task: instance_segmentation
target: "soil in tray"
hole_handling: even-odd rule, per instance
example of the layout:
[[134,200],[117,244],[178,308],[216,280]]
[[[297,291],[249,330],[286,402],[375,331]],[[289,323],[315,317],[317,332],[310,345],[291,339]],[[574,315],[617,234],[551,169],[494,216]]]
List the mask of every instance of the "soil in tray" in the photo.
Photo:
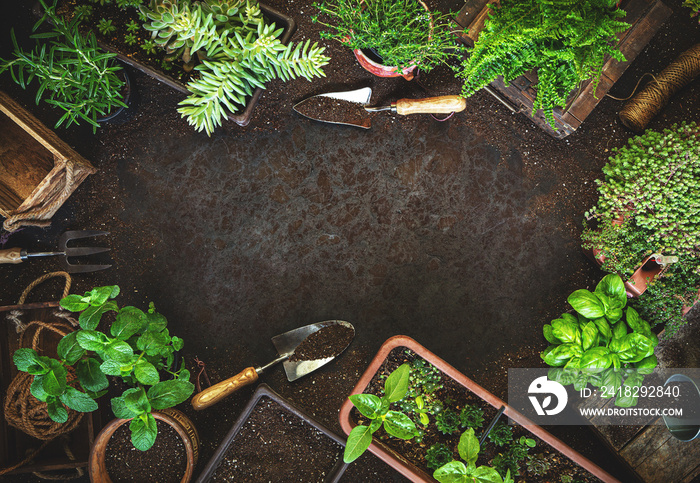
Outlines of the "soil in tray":
[[270,398],[262,397],[230,445],[213,475],[212,481],[266,482],[291,482],[308,483],[323,482],[342,455],[343,447],[303,420],[290,413]]
[[153,483],[175,483],[180,482],[186,470],[186,463],[187,459],[184,443],[174,428],[167,424],[157,420],[157,436],[154,446],[145,452],[136,449],[131,442],[131,432],[128,424],[123,424],[115,431],[106,448],[106,464],[107,472],[113,482],[140,482],[147,481]]
[[[459,460],[457,449],[460,435],[466,428],[460,429],[454,433],[447,435],[438,430],[434,413],[429,415],[430,421],[427,426],[420,425],[418,415],[407,411],[401,405],[406,399],[392,405],[392,409],[401,410],[407,413],[424,433],[420,444],[412,440],[406,441],[388,436],[383,428],[374,433],[374,438],[387,448],[409,461],[431,476],[435,470],[427,467],[425,456],[429,448],[439,442],[453,449],[453,457]],[[513,476],[516,481],[523,482],[560,481],[560,476],[571,476],[571,481],[588,482],[600,481],[566,457],[551,449],[548,444],[540,440],[520,426],[508,424],[513,431],[513,442],[517,441],[523,436],[536,440],[536,446],[527,450],[530,456],[543,456],[549,467],[544,475],[535,475],[529,473],[524,460],[519,464],[519,476]],[[440,388],[431,393],[430,401],[440,401],[444,409],[450,408],[459,413],[467,405],[480,407],[483,412],[483,422],[475,430],[475,435],[480,438],[485,429],[496,414],[496,409],[486,403],[445,374],[439,371],[440,377],[438,384]],[[364,393],[381,395],[386,377],[403,363],[412,363],[417,360],[422,365],[432,367],[427,361],[408,349],[399,347],[390,352],[383,365],[367,387]],[[505,452],[508,446],[498,446],[486,439],[481,449],[477,465],[494,466],[494,459]],[[352,413],[356,423],[368,425],[369,423],[354,407]],[[498,424],[509,423],[505,416],[501,416]]]
[[353,329],[341,324],[337,324],[324,327],[306,337],[299,345],[290,359],[290,362],[299,361],[308,361],[337,356],[348,346],[354,335]]

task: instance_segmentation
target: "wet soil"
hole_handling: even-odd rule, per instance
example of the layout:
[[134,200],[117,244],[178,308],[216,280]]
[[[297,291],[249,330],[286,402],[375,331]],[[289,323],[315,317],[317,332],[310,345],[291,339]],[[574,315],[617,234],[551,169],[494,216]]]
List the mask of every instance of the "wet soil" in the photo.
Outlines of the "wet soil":
[[[425,453],[435,444],[446,444],[453,452],[453,458],[459,460],[456,449],[465,426],[450,434],[446,434],[437,427],[435,415],[430,415],[430,423],[423,427],[412,412],[415,424],[425,432],[421,441],[409,440],[405,441],[388,435],[383,428],[374,433],[374,438],[396,455],[400,455],[428,475],[432,475],[434,470],[428,467]],[[549,465],[549,469],[545,475],[529,474],[524,458],[520,463],[518,475],[512,474],[519,481],[542,481],[563,475],[567,475],[582,482],[595,482],[599,480],[566,457],[555,451],[552,447],[518,425],[512,425],[506,416],[501,416],[496,424],[507,424],[512,429],[513,441],[517,441],[523,436],[534,439],[537,445],[529,450],[529,455],[541,455]],[[494,407],[486,403],[445,374],[441,373],[440,383],[442,387],[430,395],[430,399],[444,403],[444,411],[450,409],[459,414],[465,406],[474,406],[483,410],[483,422],[474,428],[476,437],[480,439],[498,412]],[[416,360],[426,361],[408,349],[399,347],[390,352],[383,364],[363,392],[382,396],[386,377],[403,363],[411,363]],[[482,445],[476,465],[494,466],[494,458],[506,451],[507,444],[500,446],[486,439]],[[370,425],[368,421],[354,408],[352,414],[357,424]],[[392,405],[392,409],[401,410],[397,405]]]
[[297,347],[289,362],[302,361],[308,361],[333,357],[339,354],[347,347],[354,337],[354,330],[344,325],[338,324],[324,327],[308,336]]
[[269,398],[263,397],[253,409],[249,417],[231,443],[219,466],[213,474],[211,481],[273,482],[323,483],[338,461],[342,457],[343,447],[303,420],[292,414]]
[[106,456],[105,462],[108,473],[113,482],[138,482],[147,481],[155,483],[176,483],[180,482],[185,472],[187,459],[184,444],[177,432],[172,426],[157,420],[158,435],[152,448],[144,452],[135,448],[131,441],[131,433],[128,423],[120,426],[109,441],[105,452]]
[[[371,105],[386,105],[397,99],[460,93],[460,85],[446,66],[412,80],[375,78],[361,68],[350,51],[336,42],[320,41],[311,0],[273,0],[266,3],[294,17],[298,26],[292,41],[319,40],[332,60],[322,80],[270,81],[246,128],[228,122],[211,137],[193,131],[175,110],[185,96],[132,69],[135,93],[129,111],[94,134],[88,125],[57,130],[57,134],[98,168],[76,191],[55,215],[48,229],[28,228],[0,240],[1,248],[20,246],[32,251],[54,250],[58,236],[67,229],[105,229],[111,234],[103,241],[113,249],[102,258],[114,265],[107,271],[75,275],[72,291],[80,294],[98,285],[118,284],[122,290],[118,303],[143,307],[151,300],[169,320],[170,330],[185,340],[184,357],[194,375],[194,356],[205,362],[212,384],[232,376],[245,367],[275,359],[270,337],[309,323],[332,319],[350,320],[358,331],[350,347],[330,364],[290,384],[280,366],[261,376],[272,388],[340,434],[337,411],[384,340],[399,333],[411,336],[497,396],[506,399],[508,367],[541,367],[542,325],[566,310],[566,297],[577,288],[593,288],[604,274],[580,253],[581,219],[596,199],[595,181],[612,150],[634,135],[617,120],[622,103],[605,97],[576,132],[563,140],[552,139],[522,114],[512,114],[485,91],[468,98],[466,110],[441,123],[426,115],[396,116],[386,112],[372,114],[371,130],[317,123],[294,112],[291,106],[315,94],[371,86]],[[680,0],[667,0],[674,13],[610,91],[613,96],[627,97],[645,72],[658,73],[680,53],[697,42],[700,29]],[[198,475],[255,389],[247,386],[206,412],[182,407],[200,431],[202,446]],[[587,428],[551,427],[549,431],[626,483],[636,479]],[[61,268],[54,258],[3,267],[0,273],[0,305],[15,304],[24,288],[41,274]],[[31,47],[32,2],[10,2],[0,20],[0,58],[11,56],[10,29],[14,27],[19,43]],[[679,92],[648,126],[658,131],[678,121],[700,119],[700,84],[697,80]],[[364,455],[344,473],[343,482],[389,482],[406,480],[371,455]],[[45,104],[35,105],[36,85],[24,91],[6,74],[0,76],[0,88],[51,128],[62,115]],[[694,328],[673,341],[669,367],[694,367],[699,361]],[[56,300],[60,288],[48,284],[31,292],[31,301]],[[440,0],[434,5],[442,11],[459,9],[463,2]],[[697,325],[697,307],[688,316]],[[112,419],[106,402],[104,422]]]

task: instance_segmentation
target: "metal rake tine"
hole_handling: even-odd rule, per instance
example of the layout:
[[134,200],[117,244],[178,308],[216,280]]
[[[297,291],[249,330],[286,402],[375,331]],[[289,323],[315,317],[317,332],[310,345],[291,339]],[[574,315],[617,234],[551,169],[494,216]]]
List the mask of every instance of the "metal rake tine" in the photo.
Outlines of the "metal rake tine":
[[107,247],[70,247],[65,249],[65,256],[68,257],[86,256],[106,252],[111,250]]
[[111,267],[111,265],[87,264],[72,264],[68,262],[66,258],[62,257],[61,260],[61,264],[66,271],[70,273],[84,273],[97,271],[106,269]]

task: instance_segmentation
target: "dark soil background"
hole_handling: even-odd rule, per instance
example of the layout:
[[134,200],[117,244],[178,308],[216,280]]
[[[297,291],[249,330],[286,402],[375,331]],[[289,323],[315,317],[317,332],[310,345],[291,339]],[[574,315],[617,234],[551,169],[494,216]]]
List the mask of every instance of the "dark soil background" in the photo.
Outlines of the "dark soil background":
[[[394,334],[409,335],[499,397],[506,398],[507,367],[540,367],[539,352],[546,347],[540,327],[566,309],[566,296],[577,288],[593,287],[603,274],[580,253],[582,213],[596,201],[595,183],[609,155],[632,135],[618,120],[620,101],[604,98],[578,131],[563,140],[554,140],[521,114],[512,114],[485,91],[467,100],[467,110],[442,123],[427,115],[401,116],[373,113],[371,130],[317,123],[295,114],[291,106],[313,94],[371,86],[373,106],[400,99],[459,93],[460,85],[445,66],[412,80],[374,78],[357,64],[351,52],[335,42],[325,42],[331,61],[324,79],[270,82],[247,128],[227,123],[210,137],[193,131],[175,110],[183,95],[130,68],[136,92],[126,115],[93,133],[88,126],[58,130],[59,135],[98,168],[55,215],[50,229],[28,228],[10,236],[4,247],[22,246],[35,251],[55,248],[59,234],[68,229],[105,229],[112,234],[97,242],[111,246],[112,269],[74,277],[73,291],[80,293],[98,285],[117,284],[123,289],[118,302],[145,308],[150,300],[170,320],[170,332],[185,339],[185,360],[194,373],[194,356],[204,361],[212,384],[235,374],[247,366],[265,364],[276,357],[270,337],[297,327],[329,319],[347,320],[355,326],[356,338],[338,360],[291,384],[278,365],[262,376],[263,381],[338,433],[337,411],[382,342]],[[629,96],[643,73],[659,73],[674,57],[700,40],[700,27],[678,0],[666,2],[675,12],[610,92],[617,97]],[[197,476],[255,389],[249,386],[199,414],[183,405],[203,439]],[[553,433],[624,482],[635,480],[586,427],[551,427]],[[30,282],[44,273],[59,269],[58,260],[44,259],[0,268],[0,305],[14,304]],[[656,129],[700,118],[700,83],[698,79],[675,96],[648,127]],[[0,57],[11,54],[10,27],[24,44],[34,21],[31,1],[7,2],[0,18]],[[319,26],[311,22],[312,0],[273,0],[267,3],[295,18],[298,28],[292,40],[318,39]],[[34,105],[35,85],[24,91],[7,74],[0,77],[0,87],[50,127],[60,116],[45,104]],[[343,481],[400,482],[401,477],[369,454],[350,467]],[[700,362],[690,338],[671,342],[681,368]],[[34,301],[55,300],[59,288],[44,287],[31,296]],[[430,7],[459,10],[460,1],[442,0]],[[697,308],[689,316],[697,325]]]

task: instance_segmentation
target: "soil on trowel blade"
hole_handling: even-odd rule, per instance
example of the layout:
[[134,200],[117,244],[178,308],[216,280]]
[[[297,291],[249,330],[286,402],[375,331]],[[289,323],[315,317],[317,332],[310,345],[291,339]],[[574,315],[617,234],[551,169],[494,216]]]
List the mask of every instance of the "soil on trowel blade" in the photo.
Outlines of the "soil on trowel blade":
[[333,123],[349,124],[369,128],[371,125],[371,120],[368,113],[361,104],[349,101],[322,96],[317,96],[295,106],[295,110],[299,113],[311,119]]
[[322,328],[306,337],[299,345],[289,360],[290,362],[322,359],[330,357],[334,357],[342,352],[352,340],[354,336],[354,330],[342,324],[338,324]]

